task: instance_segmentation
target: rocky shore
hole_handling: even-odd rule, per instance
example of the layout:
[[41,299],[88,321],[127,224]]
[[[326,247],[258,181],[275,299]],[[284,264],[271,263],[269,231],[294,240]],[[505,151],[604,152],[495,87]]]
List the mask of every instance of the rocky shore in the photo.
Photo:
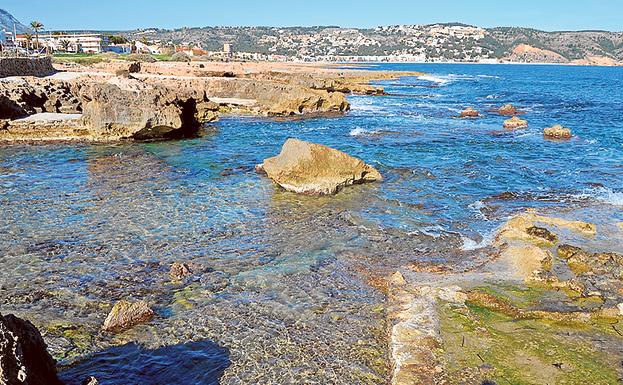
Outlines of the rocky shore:
[[9,77],[0,80],[0,142],[70,140],[102,141],[163,139],[195,135],[204,123],[216,120],[219,115],[230,113],[280,117],[346,113],[350,107],[345,95],[353,93],[376,95],[384,95],[384,89],[369,85],[370,81],[390,78],[402,75],[367,71],[350,71],[302,66],[294,66],[286,73],[278,65],[230,63],[129,63],[118,61],[90,67],[57,65],[58,74],[41,78],[30,76]]
[[413,266],[387,277],[390,350],[393,371],[391,383],[396,385],[409,384],[512,383],[523,384],[552,383],[580,383],[584,378],[600,384],[618,383],[623,375],[621,365],[623,330],[623,255],[612,252],[595,253],[574,245],[586,244],[601,230],[595,224],[528,212],[512,218],[498,230],[491,252],[493,259],[484,265],[463,271],[443,272],[434,267]]

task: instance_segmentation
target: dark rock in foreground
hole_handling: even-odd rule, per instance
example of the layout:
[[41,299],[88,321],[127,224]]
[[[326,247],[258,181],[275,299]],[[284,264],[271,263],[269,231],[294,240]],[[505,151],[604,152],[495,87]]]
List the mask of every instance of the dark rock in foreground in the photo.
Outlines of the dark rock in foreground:
[[60,385],[64,384],[57,378],[56,362],[47,351],[47,347],[41,335],[35,326],[30,322],[11,315],[4,316],[0,315],[0,385]]

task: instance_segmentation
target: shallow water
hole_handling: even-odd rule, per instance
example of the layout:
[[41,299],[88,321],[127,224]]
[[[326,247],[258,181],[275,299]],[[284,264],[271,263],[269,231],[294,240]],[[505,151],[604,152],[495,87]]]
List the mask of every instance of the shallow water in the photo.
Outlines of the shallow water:
[[[383,383],[388,375],[381,293],[367,285],[368,276],[387,273],[412,262],[439,262],[459,271],[486,259],[486,246],[494,230],[509,216],[528,207],[563,214],[570,210],[608,230],[592,241],[595,249],[622,251],[614,222],[623,222],[623,68],[440,64],[432,65],[383,65],[372,68],[425,71],[431,75],[383,82],[390,97],[351,96],[352,110],[346,117],[283,121],[254,118],[224,118],[201,138],[170,142],[111,145],[61,144],[38,146],[17,145],[0,147],[0,311],[21,314],[42,328],[53,353],[66,365],[86,357],[86,362],[63,373],[66,379],[80,383],[79,375],[93,374],[114,383],[127,383],[128,372],[148,372],[151,364],[160,369],[163,383],[176,382],[180,373],[169,369],[178,365],[177,356],[205,350],[196,360],[215,369],[190,373],[189,383],[194,383],[304,383]],[[288,136],[329,145],[361,158],[377,167],[387,179],[382,183],[352,187],[334,198],[302,197],[278,190],[269,180],[255,173],[252,166],[275,154]],[[158,315],[154,321],[116,337],[98,331],[111,304],[122,298],[144,299],[154,304]],[[502,132],[502,117],[492,114],[477,120],[453,119],[466,105],[482,111],[510,102],[522,109],[531,126],[524,131]],[[568,142],[544,141],[541,129],[557,123],[570,127],[576,136]],[[194,274],[188,283],[169,283],[168,269],[173,261],[189,262]],[[123,356],[147,357],[145,366],[123,363]],[[109,358],[119,366],[115,371],[105,364],[86,369]],[[110,347],[135,342],[123,349]],[[138,376],[135,383],[150,379]]]

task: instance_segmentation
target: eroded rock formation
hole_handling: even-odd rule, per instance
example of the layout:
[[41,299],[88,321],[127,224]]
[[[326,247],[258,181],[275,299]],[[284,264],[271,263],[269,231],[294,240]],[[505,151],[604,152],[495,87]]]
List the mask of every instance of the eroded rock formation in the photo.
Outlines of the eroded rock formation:
[[280,155],[265,160],[263,164],[258,166],[258,169],[264,172],[276,183],[288,191],[311,195],[320,195],[335,194],[345,187],[350,185],[383,180],[381,174],[371,166],[356,158],[350,156],[342,152],[323,145],[315,144],[296,139],[288,139],[283,146]]
[[[203,123],[217,119],[219,113],[242,113],[272,116],[285,116],[327,113],[344,113],[351,108],[343,93],[311,88],[302,85],[274,80],[230,77],[162,75],[146,73],[135,65],[120,65],[115,68],[124,72],[119,76],[106,72],[39,79],[30,77],[13,78],[0,82],[0,141],[83,140],[105,141],[127,139],[158,139],[193,135]],[[36,115],[41,113],[54,114],[82,114],[80,118],[64,116]]]
[[510,119],[504,121],[503,126],[505,129],[512,130],[516,129],[527,128],[528,126],[528,122],[515,116]]
[[461,112],[459,117],[462,118],[475,118],[479,117],[479,112],[473,108],[472,107],[468,107]]
[[570,128],[566,128],[561,125],[558,124],[551,127],[549,127],[544,129],[544,137],[550,139],[570,139],[572,136]]

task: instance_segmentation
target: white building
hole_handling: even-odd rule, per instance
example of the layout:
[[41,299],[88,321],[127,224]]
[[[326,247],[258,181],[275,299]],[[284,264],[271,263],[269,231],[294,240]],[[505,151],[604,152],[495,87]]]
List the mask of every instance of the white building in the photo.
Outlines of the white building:
[[[51,52],[63,51],[68,52],[97,53],[101,53],[107,44],[107,38],[99,34],[56,34],[48,33],[38,35],[39,48]],[[26,35],[22,35],[18,34],[16,40],[16,45],[26,48],[36,48],[37,42],[37,38],[33,34],[29,42],[26,38]]]
[[137,53],[154,54],[161,54],[162,52],[160,47],[159,46],[151,45],[146,44],[139,41],[135,41],[134,44]]

